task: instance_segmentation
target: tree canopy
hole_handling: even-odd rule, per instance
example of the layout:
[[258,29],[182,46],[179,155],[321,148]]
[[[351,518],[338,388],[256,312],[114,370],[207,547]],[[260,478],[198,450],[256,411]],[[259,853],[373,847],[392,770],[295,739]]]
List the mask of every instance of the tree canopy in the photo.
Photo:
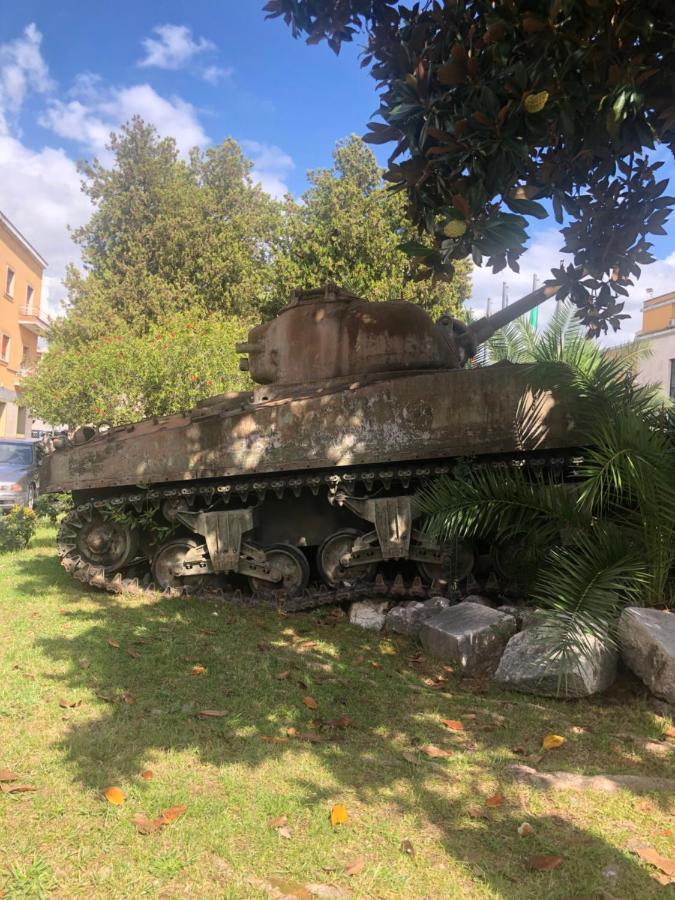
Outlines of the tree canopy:
[[675,148],[675,49],[669,4],[656,0],[473,0],[396,5],[395,0],[270,0],[265,7],[269,17],[283,16],[295,35],[305,34],[309,44],[325,40],[336,51],[362,29],[368,30],[363,66],[370,66],[381,90],[380,120],[371,122],[366,140],[378,144],[394,142],[387,177],[394,187],[407,193],[410,217],[421,232],[433,237],[434,250],[408,246],[430,274],[451,273],[456,260],[471,254],[478,265],[486,260],[496,273],[507,265],[516,270],[527,239],[527,217],[547,218],[547,200],[564,235],[563,251],[573,254],[573,264],[552,270],[559,300],[569,296],[592,335],[620,326],[623,305],[620,299],[645,264],[653,260],[649,235],[661,234],[675,199],[664,194],[668,183],[657,174],[660,163],[650,162],[646,154],[660,142],[672,153]]

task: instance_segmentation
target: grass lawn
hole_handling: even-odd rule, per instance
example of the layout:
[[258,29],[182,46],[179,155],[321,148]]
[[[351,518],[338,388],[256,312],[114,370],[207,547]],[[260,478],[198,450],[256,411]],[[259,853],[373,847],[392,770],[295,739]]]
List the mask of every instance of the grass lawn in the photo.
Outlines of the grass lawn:
[[[665,794],[545,792],[511,781],[506,767],[520,761],[544,771],[673,775],[672,743],[660,741],[668,721],[651,712],[640,687],[624,680],[602,700],[559,702],[505,693],[477,681],[460,680],[436,662],[420,658],[414,643],[361,631],[328,610],[289,615],[186,600],[105,595],[73,582],[57,565],[51,529],[41,529],[30,550],[0,557],[0,769],[11,769],[35,791],[0,794],[0,896],[12,897],[335,897],[480,898],[664,897],[671,891],[652,878],[656,871],[627,848],[642,843],[673,856],[674,800]],[[133,820],[140,813],[152,818],[175,804],[188,807],[180,817],[150,834],[140,834]],[[535,871],[527,863],[535,854],[563,857],[555,870]],[[551,732],[566,737],[565,745],[542,756],[541,739]],[[348,810],[348,822],[332,827],[329,811],[338,802]],[[124,805],[111,805],[101,793],[113,785],[126,794]],[[430,758],[421,748],[430,744],[450,754]],[[465,730],[450,731],[441,720],[460,720]],[[517,826],[528,821],[535,833],[521,838]],[[198,718],[201,709],[221,712],[220,717]],[[284,815],[288,824],[269,825]],[[400,849],[407,840],[415,853]]]

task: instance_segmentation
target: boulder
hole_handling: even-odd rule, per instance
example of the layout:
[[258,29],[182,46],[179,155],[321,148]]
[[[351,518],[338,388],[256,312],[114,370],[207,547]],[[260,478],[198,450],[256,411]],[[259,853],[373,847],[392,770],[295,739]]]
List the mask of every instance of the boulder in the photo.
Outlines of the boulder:
[[425,605],[421,602],[411,602],[393,607],[386,613],[385,623],[387,630],[396,633],[416,637],[421,627],[425,611]]
[[463,674],[476,674],[495,670],[507,641],[516,630],[517,626],[514,618],[482,605],[465,602],[447,608],[425,621],[420,630],[420,640],[426,651],[434,656],[452,662]]
[[473,603],[484,606],[494,608],[495,604],[491,599],[485,596],[476,594],[470,594],[463,598],[463,601]]
[[371,630],[378,631],[383,628],[385,621],[387,609],[389,605],[388,601],[382,601],[366,600],[352,603],[349,612],[349,619],[352,624]]
[[423,616],[427,618],[447,608],[451,605],[451,601],[447,598],[442,596],[435,596],[423,602]]
[[675,614],[654,609],[629,607],[622,612],[619,623],[618,631],[622,657],[625,663],[645,684],[653,694],[671,704],[675,704]]
[[584,697],[606,690],[613,682],[616,676],[618,653],[610,644],[591,635],[587,637],[589,652],[562,659],[552,660],[548,654],[550,643],[547,639],[548,629],[542,625],[528,628],[515,635],[510,639],[502,656],[494,677],[497,682],[513,690],[544,696]]

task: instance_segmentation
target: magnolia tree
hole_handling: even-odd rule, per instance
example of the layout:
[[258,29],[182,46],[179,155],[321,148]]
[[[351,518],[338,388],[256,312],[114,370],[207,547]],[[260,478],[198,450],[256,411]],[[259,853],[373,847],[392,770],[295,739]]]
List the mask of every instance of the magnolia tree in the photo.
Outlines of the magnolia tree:
[[365,29],[367,42],[362,65],[370,68],[381,92],[381,106],[365,140],[378,144],[393,143],[386,176],[395,189],[407,192],[409,214],[421,235],[430,236],[434,245],[409,241],[406,248],[425,275],[451,277],[456,263],[471,254],[476,264],[488,263],[496,273],[508,265],[516,271],[527,240],[528,219],[554,215],[565,237],[562,251],[573,255],[572,264],[555,269],[544,292],[571,299],[591,335],[621,327],[622,299],[645,263],[653,262],[649,235],[661,234],[675,199],[665,195],[668,181],[657,174],[660,164],[649,161],[647,153],[660,143],[672,153],[675,143],[675,44],[668,11],[661,0],[514,0],[457,0],[417,3],[408,8],[389,0],[270,0],[265,7],[268,17],[283,17],[296,36],[305,34],[309,44],[325,40],[335,52]]

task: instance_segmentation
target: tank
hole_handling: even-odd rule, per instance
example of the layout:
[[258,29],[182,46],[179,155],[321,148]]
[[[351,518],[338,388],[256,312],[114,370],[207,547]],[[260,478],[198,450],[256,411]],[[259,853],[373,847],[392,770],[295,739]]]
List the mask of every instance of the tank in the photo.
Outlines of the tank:
[[536,468],[565,465],[576,448],[575,432],[564,409],[549,392],[534,392],[527,386],[526,367],[509,364],[468,366],[480,346],[497,328],[541,302],[551,291],[544,287],[491,317],[467,325],[447,315],[434,322],[420,306],[404,301],[371,302],[332,286],[296,293],[275,318],[252,329],[245,343],[237,345],[242,370],[248,371],[255,386],[251,392],[221,394],[203,401],[191,410],[113,428],[80,427],[72,436],[56,438],[42,459],[41,491],[73,493],[74,508],[59,526],[58,548],[63,566],[82,582],[113,591],[153,590],[267,599],[298,609],[365,595],[422,598],[480,579],[499,579],[500,566],[481,549],[452,538],[441,545],[426,532],[414,497],[421,486],[434,476],[462,477],[467,465],[518,465]]

